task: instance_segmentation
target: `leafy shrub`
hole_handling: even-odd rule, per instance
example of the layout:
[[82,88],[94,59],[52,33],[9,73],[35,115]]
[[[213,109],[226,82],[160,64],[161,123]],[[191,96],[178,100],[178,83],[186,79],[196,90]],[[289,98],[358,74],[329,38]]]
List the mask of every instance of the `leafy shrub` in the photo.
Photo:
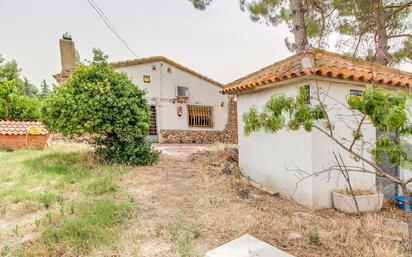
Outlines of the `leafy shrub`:
[[45,124],[52,132],[59,132],[65,135],[75,135],[92,134],[97,136],[93,141],[95,153],[99,158],[107,162],[135,165],[149,164],[155,162],[158,158],[158,153],[151,148],[151,144],[146,138],[148,134],[150,109],[144,96],[145,92],[135,86],[126,74],[117,72],[108,64],[107,59],[100,50],[94,50],[94,60],[88,65],[79,64],[72,73],[68,81],[59,86],[45,101],[45,105],[42,109]]
[[2,79],[0,82],[0,120],[13,120],[32,121],[40,119],[40,103],[38,99],[29,97],[21,94],[19,91],[15,80]]

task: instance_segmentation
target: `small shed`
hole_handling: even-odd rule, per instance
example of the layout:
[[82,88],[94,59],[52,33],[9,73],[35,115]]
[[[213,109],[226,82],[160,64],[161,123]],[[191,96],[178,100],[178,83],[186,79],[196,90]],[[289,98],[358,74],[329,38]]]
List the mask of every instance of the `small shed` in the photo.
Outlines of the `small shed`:
[[[356,118],[346,103],[348,95],[361,95],[366,86],[373,86],[395,91],[401,89],[412,90],[412,73],[379,65],[314,48],[310,48],[235,81],[227,85],[221,92],[225,94],[237,95],[238,113],[238,119],[242,121],[242,115],[250,110],[254,106],[259,110],[263,109],[267,101],[275,94],[283,94],[287,96],[296,96],[301,87],[307,87],[309,105],[311,100],[316,98],[316,92],[321,92],[324,104],[330,108],[330,116],[334,129],[334,133],[344,139],[351,138],[353,134],[352,126],[357,123]],[[344,151],[329,138],[319,131],[315,130],[309,133],[302,130],[292,132],[283,129],[274,134],[268,133],[263,130],[253,133],[249,136],[244,135],[244,123],[240,122],[238,127],[239,143],[239,166],[242,173],[252,180],[266,187],[313,209],[332,208],[332,202],[331,191],[345,189],[347,185],[341,175],[336,171],[320,176],[313,175],[335,164],[334,153],[342,155],[347,165],[368,167],[366,163],[360,162]],[[375,191],[378,184],[387,199],[391,199],[399,193],[399,188],[392,182],[382,177],[378,177],[373,174],[354,172],[351,176],[352,186],[356,189]],[[378,132],[371,124],[366,123],[362,132],[364,141],[371,145],[375,143]],[[410,177],[412,172],[401,167],[384,167],[394,177]],[[365,157],[370,157],[370,153],[366,146],[358,145]],[[412,102],[408,97],[407,102],[408,106],[412,112]],[[408,142],[412,142],[412,138],[407,138]],[[386,161],[381,165],[390,165]]]
[[43,149],[46,145],[50,136],[49,133],[41,122],[12,121],[0,121],[0,148],[12,150],[18,150],[26,148]]

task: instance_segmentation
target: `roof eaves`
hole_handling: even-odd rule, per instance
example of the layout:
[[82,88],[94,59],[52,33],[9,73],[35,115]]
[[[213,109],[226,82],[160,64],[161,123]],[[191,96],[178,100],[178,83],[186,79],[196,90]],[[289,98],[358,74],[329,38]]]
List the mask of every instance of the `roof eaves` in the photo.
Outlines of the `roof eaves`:
[[138,65],[150,63],[155,62],[164,62],[177,68],[181,70],[189,73],[197,77],[207,81],[221,88],[223,88],[223,84],[212,79],[195,71],[168,58],[163,56],[154,56],[146,58],[129,60],[116,62],[111,63],[112,66],[116,68],[120,67],[124,67]]

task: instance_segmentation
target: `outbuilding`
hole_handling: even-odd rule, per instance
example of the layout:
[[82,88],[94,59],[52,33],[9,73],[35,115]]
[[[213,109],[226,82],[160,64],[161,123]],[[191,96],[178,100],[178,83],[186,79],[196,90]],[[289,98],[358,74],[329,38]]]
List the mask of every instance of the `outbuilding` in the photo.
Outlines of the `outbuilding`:
[[11,150],[18,150],[26,148],[38,149],[43,149],[47,144],[49,137],[49,132],[45,128],[41,122],[10,121],[0,121],[0,148]]
[[[352,116],[350,109],[346,106],[346,97],[351,94],[360,95],[367,85],[372,85],[385,88],[389,90],[408,89],[412,86],[412,74],[395,69],[377,65],[364,61],[313,48],[310,48],[249,75],[225,86],[221,93],[226,94],[237,95],[239,124],[238,129],[239,153],[239,163],[241,172],[252,180],[272,190],[291,198],[304,205],[313,209],[330,208],[332,204],[331,191],[347,187],[342,177],[333,172],[324,176],[309,176],[302,181],[302,173],[314,173],[322,170],[335,162],[333,153],[342,153],[345,157],[346,164],[367,165],[358,162],[341,149],[326,136],[315,130],[308,132],[301,130],[294,132],[283,129],[274,134],[259,131],[245,137],[242,116],[254,106],[261,110],[274,93],[283,93],[290,96],[297,95],[300,87],[305,86],[309,91],[310,96],[314,97],[315,91],[319,89],[326,93],[325,103],[332,109],[333,125],[337,134],[343,138],[350,138],[353,132],[348,125]],[[373,174],[358,173],[352,174],[352,185],[357,189],[376,190],[377,180],[381,180]],[[399,193],[396,184],[383,180],[385,198],[391,198]],[[377,131],[370,123],[365,129],[364,136],[371,145],[375,143]],[[388,168],[394,176],[407,176],[407,171],[397,167]],[[365,155],[370,154],[365,150]]]

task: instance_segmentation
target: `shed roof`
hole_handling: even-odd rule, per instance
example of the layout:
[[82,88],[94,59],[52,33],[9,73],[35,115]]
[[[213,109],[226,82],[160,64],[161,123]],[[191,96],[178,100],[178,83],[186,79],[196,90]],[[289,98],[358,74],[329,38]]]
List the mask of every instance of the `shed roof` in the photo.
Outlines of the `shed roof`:
[[412,73],[407,72],[384,66],[371,63],[370,62],[337,54],[314,48],[310,48],[307,50],[296,54],[286,59],[280,61],[226,85],[220,92],[224,94],[228,93],[234,94],[246,91],[277,82],[299,77],[314,75],[325,77],[356,81],[399,87],[406,87],[408,88],[412,86]]
[[27,133],[27,129],[31,127],[36,126],[40,128],[40,134],[42,135],[46,135],[49,133],[41,122],[37,122],[17,121],[0,121],[0,135],[26,135]]
[[112,66],[116,68],[123,67],[138,65],[156,62],[164,62],[177,68],[188,73],[207,81],[217,86],[222,88],[223,86],[224,85],[212,79],[193,70],[187,67],[167,58],[163,56],[152,56],[152,57],[137,59],[115,62],[111,63]]

